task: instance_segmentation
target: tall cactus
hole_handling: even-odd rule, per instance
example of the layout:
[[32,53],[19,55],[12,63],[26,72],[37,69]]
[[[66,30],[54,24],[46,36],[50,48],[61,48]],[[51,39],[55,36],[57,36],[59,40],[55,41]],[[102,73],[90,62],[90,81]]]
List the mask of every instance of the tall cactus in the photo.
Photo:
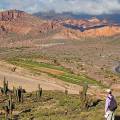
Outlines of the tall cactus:
[[1,90],[2,94],[7,95],[8,91],[9,91],[8,86],[8,80],[6,83],[6,78],[4,76],[3,84],[3,88],[1,88]]
[[5,112],[5,119],[7,120],[8,118],[8,114],[10,117],[11,120],[12,118],[12,113],[14,108],[15,108],[14,104],[12,100],[12,95],[10,93],[8,101],[6,103],[3,108],[4,108]]
[[41,86],[40,88],[40,84],[38,84],[38,90],[36,92],[36,97],[38,101],[40,97],[41,99],[42,93],[43,92]]
[[16,89],[13,85],[13,93],[15,97],[16,95]]
[[87,108],[88,100],[87,99],[87,95],[88,85],[89,84],[85,83],[83,84],[83,88],[82,92],[80,92],[81,105],[81,109],[84,110],[88,109]]
[[14,86],[13,91],[13,92],[16,99],[16,101],[21,102],[23,102],[24,97],[23,92],[23,90],[21,86],[18,86],[20,87],[16,89]]
[[86,83],[83,84],[83,89],[82,96],[85,101],[86,99],[88,87],[88,84]]
[[12,97],[13,96],[9,95],[8,107],[10,116],[11,119],[12,117],[12,112],[13,108]]

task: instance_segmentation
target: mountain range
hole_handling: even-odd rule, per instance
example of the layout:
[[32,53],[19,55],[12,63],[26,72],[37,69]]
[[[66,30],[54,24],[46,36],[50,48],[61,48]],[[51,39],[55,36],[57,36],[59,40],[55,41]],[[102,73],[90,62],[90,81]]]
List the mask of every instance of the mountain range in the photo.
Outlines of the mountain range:
[[[44,14],[42,14],[48,18],[46,19],[40,13],[38,18],[38,14],[34,14],[34,15],[26,13],[27,12],[16,10],[10,10],[6,11],[0,12],[0,35],[1,35],[13,32],[12,33],[27,35],[27,34],[31,35],[40,36],[45,33],[45,37],[49,37],[51,39],[78,39],[81,37],[93,37],[108,36],[112,36],[120,34],[120,28],[117,22],[109,22],[113,20],[107,20],[106,17],[100,19],[96,17],[93,17],[85,19],[84,17],[80,19],[74,17],[69,13],[64,13],[64,16],[56,16],[54,12],[51,12],[48,17]],[[55,19],[50,18],[51,14],[54,18],[55,16]]]
[[32,14],[34,15],[44,19],[67,19],[65,18],[69,19],[73,18],[71,19],[89,19],[93,17],[95,17],[99,19],[105,19],[111,23],[115,23],[120,24],[120,14],[105,14],[97,15],[83,14],[79,13],[78,15],[78,13],[76,14],[71,12],[67,12],[57,13],[53,10],[52,10],[48,12],[39,12]]

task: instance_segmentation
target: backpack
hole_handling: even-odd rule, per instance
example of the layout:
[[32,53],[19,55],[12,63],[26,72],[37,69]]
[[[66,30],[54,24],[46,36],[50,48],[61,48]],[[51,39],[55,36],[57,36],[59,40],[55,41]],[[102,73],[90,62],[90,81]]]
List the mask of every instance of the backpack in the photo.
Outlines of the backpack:
[[117,108],[117,103],[114,97],[115,96],[110,97],[112,98],[108,97],[110,100],[110,105],[108,107],[110,111],[115,111]]

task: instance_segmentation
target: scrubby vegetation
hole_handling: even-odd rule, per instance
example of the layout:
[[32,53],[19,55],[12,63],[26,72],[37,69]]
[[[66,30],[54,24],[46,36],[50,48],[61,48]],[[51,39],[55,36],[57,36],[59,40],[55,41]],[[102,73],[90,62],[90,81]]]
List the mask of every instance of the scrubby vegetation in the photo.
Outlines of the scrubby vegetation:
[[[97,100],[96,99],[88,102],[88,97],[86,100],[87,94],[87,90],[86,85],[83,86],[83,90],[80,95],[70,95],[66,94],[66,90],[65,93],[60,92],[44,91],[42,96],[42,87],[41,89],[39,84],[38,86],[38,90],[36,92],[28,93],[23,92],[22,86],[17,89],[13,88],[13,90],[9,90],[5,93],[7,94],[1,94],[1,100],[0,104],[1,114],[1,119],[18,119],[26,120],[27,119],[44,119],[48,120],[53,119],[51,120],[62,119],[70,119],[74,118],[77,119],[82,116],[79,115],[84,113],[81,112],[83,111],[91,111],[94,107],[93,103]],[[85,106],[89,103],[93,105],[91,106]],[[0,90],[5,89],[4,86]],[[5,80],[3,83],[5,84]],[[3,112],[1,111],[4,110]]]
[[[96,120],[96,116],[97,116],[97,120],[103,120],[104,118],[104,100],[100,100],[96,98],[93,96],[87,94],[87,84],[84,84],[83,89],[79,95],[70,95],[62,92],[54,91],[42,91],[42,93],[38,94],[40,89],[40,85],[38,85],[38,90],[34,92],[28,93],[24,92],[24,94],[22,91],[23,96],[23,100],[19,102],[15,93],[15,89],[11,90],[5,95],[0,94],[0,112],[1,110],[0,118],[1,120],[5,120],[6,117],[12,120]],[[120,112],[119,108],[118,107],[117,114],[119,114]],[[19,88],[22,90],[24,89]],[[116,119],[119,120],[119,118]],[[119,97],[118,100],[120,99]],[[38,98],[39,96],[39,100]]]

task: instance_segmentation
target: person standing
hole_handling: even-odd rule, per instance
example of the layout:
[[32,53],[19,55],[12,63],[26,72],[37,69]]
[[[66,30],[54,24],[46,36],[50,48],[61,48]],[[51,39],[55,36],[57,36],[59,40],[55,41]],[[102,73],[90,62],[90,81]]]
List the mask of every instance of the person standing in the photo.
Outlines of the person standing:
[[112,93],[111,89],[108,89],[106,90],[107,94],[105,105],[105,116],[106,120],[115,120],[115,116],[114,113],[117,108],[117,103],[115,98],[112,94]]

